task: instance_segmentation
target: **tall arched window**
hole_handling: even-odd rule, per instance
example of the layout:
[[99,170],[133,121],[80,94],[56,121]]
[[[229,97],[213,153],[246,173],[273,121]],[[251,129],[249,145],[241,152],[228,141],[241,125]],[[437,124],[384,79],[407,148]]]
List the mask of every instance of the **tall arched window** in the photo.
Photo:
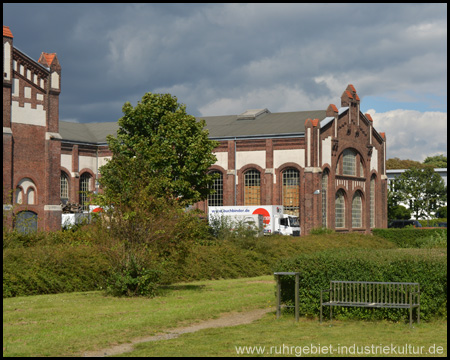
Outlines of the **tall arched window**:
[[373,228],[375,227],[375,176],[372,176],[370,183],[370,227]]
[[345,226],[345,201],[344,192],[343,190],[339,190],[336,194],[335,201],[335,227],[338,228],[344,228]]
[[323,172],[322,179],[322,186],[321,190],[322,198],[322,225],[323,227],[327,227],[327,197],[328,181],[328,177],[329,173],[327,169]]
[[350,149],[345,149],[343,153],[343,175],[357,176],[356,175],[356,152]]
[[260,175],[259,171],[255,170],[250,170],[245,173],[244,178],[244,205],[260,205],[261,190],[260,185]]
[[295,169],[288,169],[283,172],[282,177],[282,204],[284,208],[285,213],[291,215],[299,216],[299,171]]
[[18,204],[22,204],[23,202],[23,189],[21,187],[17,187],[16,189],[15,196],[15,203]]
[[68,177],[65,172],[61,172],[60,181],[60,198],[62,203],[65,204],[66,204],[69,198],[69,182]]
[[216,191],[212,194],[208,195],[208,206],[223,206],[223,174],[219,171],[214,171],[210,173],[213,174],[219,174],[219,177],[215,179],[212,188]]
[[361,228],[362,226],[362,199],[361,194],[358,190],[354,195],[352,201],[352,227],[355,228]]
[[35,203],[35,189],[33,187],[29,187],[27,191],[27,204],[30,205],[34,205]]
[[79,202],[82,207],[83,210],[86,211],[88,210],[88,204],[87,191],[90,191],[90,187],[91,175],[88,173],[83,173],[80,178],[80,189]]

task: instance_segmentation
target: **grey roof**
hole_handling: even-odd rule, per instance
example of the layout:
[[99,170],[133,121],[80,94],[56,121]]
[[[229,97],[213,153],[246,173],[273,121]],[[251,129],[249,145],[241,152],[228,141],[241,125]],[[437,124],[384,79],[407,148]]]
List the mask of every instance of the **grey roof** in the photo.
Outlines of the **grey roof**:
[[119,127],[117,122],[89,123],[78,123],[59,121],[59,132],[63,140],[67,140],[76,142],[91,143],[106,143],[106,135],[112,135],[116,136],[116,133]]
[[[206,129],[208,129],[210,138],[218,139],[222,139],[238,137],[258,137],[256,136],[268,137],[284,135],[300,135],[304,134],[305,128],[305,120],[309,118],[323,120],[326,116],[326,110],[317,110],[315,111],[305,111],[276,113],[264,112],[253,119],[242,119],[242,115],[232,115],[216,116],[196,117],[206,121]],[[106,143],[106,135],[111,134],[115,136],[118,129],[118,122],[90,123],[73,123],[60,121],[60,133],[64,141],[65,140],[88,143]]]

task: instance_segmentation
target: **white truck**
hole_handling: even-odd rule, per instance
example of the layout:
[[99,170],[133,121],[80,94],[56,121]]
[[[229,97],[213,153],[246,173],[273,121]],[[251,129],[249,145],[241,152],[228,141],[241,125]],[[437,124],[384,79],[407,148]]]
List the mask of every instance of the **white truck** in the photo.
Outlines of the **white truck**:
[[256,236],[262,236],[264,233],[264,222],[263,215],[259,214],[250,214],[240,215],[232,214],[232,215],[221,213],[216,212],[216,213],[210,215],[209,218],[210,222],[213,218],[219,219],[221,221],[223,220],[220,218],[225,218],[226,224],[230,226],[230,230],[233,230],[241,226],[252,229],[252,230],[256,231]]
[[300,236],[301,233],[299,221],[298,217],[286,214],[284,214],[284,209],[282,205],[262,205],[258,206],[210,206],[208,209],[208,219],[219,216],[236,217],[241,217],[251,215],[263,215],[263,227],[264,235],[277,234],[296,236]]

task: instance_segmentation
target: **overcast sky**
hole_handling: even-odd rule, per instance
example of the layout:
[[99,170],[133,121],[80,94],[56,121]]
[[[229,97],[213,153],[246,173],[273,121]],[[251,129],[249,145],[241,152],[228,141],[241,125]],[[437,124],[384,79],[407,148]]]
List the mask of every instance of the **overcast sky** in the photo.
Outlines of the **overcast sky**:
[[60,97],[60,121],[95,122],[117,121],[122,115],[122,106],[128,100],[134,105],[147,92],[170,93],[187,106],[188,113],[197,116],[240,114],[248,109],[267,108],[272,112],[278,112],[326,109],[331,102],[340,108],[340,97],[348,84],[353,84],[361,100],[361,111],[372,115],[377,131],[387,133],[387,158],[397,157],[422,161],[428,156],[447,153],[447,4],[217,4],[3,4],[3,24],[9,26],[14,36],[14,45],[36,61],[42,52],[56,53],[62,67],[62,91]]

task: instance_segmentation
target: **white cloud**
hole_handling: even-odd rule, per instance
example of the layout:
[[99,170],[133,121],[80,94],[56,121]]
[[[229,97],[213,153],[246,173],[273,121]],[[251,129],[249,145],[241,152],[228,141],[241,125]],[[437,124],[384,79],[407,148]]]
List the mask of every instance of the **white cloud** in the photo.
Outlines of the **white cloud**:
[[441,112],[422,112],[411,110],[395,110],[382,113],[378,113],[372,109],[367,111],[372,117],[374,121],[374,127],[377,131],[386,133],[387,147],[387,159],[397,157],[401,159],[409,159],[418,161],[422,161],[427,157],[442,154],[447,154],[447,113]]
[[272,87],[255,89],[244,93],[239,93],[231,91],[231,93],[236,93],[237,95],[233,97],[220,97],[198,108],[202,116],[226,115],[233,114],[239,114],[249,109],[266,108],[273,112],[284,112],[297,111],[316,110],[325,108],[332,102],[327,96],[318,96],[309,94],[299,87],[289,87],[282,85],[277,85]]

